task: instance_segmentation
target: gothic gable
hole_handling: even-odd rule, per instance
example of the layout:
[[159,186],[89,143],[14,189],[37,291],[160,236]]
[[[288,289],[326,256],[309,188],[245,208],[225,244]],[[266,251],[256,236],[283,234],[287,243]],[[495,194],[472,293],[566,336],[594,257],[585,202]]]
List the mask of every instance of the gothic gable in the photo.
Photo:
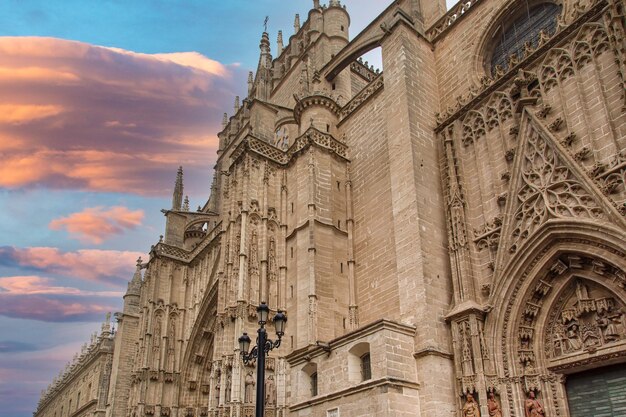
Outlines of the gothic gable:
[[502,266],[512,254],[518,253],[531,236],[549,221],[558,219],[623,223],[623,218],[606,199],[580,167],[555,139],[536,117],[525,110],[523,114],[511,184],[509,191],[510,198],[506,205],[500,249],[497,260],[497,266]]

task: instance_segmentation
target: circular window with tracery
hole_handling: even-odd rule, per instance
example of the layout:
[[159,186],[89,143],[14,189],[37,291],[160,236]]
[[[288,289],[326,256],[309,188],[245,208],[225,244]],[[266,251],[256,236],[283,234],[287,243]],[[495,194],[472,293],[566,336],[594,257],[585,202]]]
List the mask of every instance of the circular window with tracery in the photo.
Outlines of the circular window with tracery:
[[561,6],[552,2],[533,2],[529,0],[525,0],[503,18],[491,38],[491,54],[488,60],[490,73],[495,76],[508,70],[515,63],[524,59],[529,48],[535,49],[538,45],[541,36],[551,37],[556,32],[557,26],[557,19],[561,11]]

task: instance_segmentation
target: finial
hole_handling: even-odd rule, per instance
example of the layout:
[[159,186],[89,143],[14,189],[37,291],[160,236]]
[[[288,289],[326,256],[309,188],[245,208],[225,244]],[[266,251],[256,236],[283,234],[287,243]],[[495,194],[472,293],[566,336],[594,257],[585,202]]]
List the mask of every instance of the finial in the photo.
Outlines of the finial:
[[341,5],[339,0],[330,0],[329,5],[329,7],[331,7],[335,6],[340,7]]
[[182,202],[183,188],[184,190],[183,181],[183,170],[182,166],[180,166],[177,173],[173,195],[172,204],[172,210],[180,210]]
[[196,211],[199,212],[203,211],[202,210],[202,208],[199,204]]
[[185,196],[184,202],[182,208],[183,211],[189,211],[189,200],[188,196]]
[[162,243],[163,241],[164,236],[162,235],[160,235],[159,238],[159,243]]
[[282,30],[279,30],[278,32],[277,45],[277,52],[279,56],[281,55],[284,48],[283,39],[283,35]]
[[239,96],[236,96],[235,99],[234,108],[236,114],[239,111],[240,107],[240,100]]
[[297,33],[300,29],[300,18],[299,14],[297,14],[295,15],[294,26],[294,32]]
[[313,8],[315,9],[319,9],[320,7],[320,1],[318,0],[313,0]]
[[248,97],[251,98],[252,94],[253,86],[254,82],[253,77],[253,73],[251,70],[248,75]]
[[106,335],[107,337],[110,332],[110,323],[111,313],[109,312],[108,311],[105,317],[105,320],[102,325],[102,335],[104,336]]
[[222,124],[222,128],[225,129],[228,123],[228,117],[227,113],[224,113],[223,115]]

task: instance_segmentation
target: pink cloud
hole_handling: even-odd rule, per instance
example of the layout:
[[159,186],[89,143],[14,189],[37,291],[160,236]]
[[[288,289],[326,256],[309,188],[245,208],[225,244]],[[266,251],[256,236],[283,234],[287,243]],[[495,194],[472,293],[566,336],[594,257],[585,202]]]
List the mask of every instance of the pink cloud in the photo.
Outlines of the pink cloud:
[[114,311],[120,308],[115,303],[105,304],[98,303],[86,298],[77,300],[71,297],[52,298],[48,296],[38,295],[16,295],[0,293],[0,315],[9,317],[53,322],[74,321],[89,321],[96,320],[107,312]]
[[124,292],[108,291],[87,291],[71,287],[53,286],[53,279],[36,276],[13,276],[11,277],[4,277],[0,278],[0,294],[9,295],[60,295],[83,296],[108,297],[119,297],[123,296]]
[[117,286],[131,279],[136,263],[137,258],[146,255],[139,252],[125,251],[88,249],[69,252],[64,252],[57,248],[47,247],[32,247],[26,248],[0,247],[0,264],[30,268],[53,274],[58,274],[85,280],[102,282]]
[[54,116],[60,114],[63,110],[61,106],[51,105],[31,105],[9,104],[0,104],[0,124],[6,123],[9,124],[14,124],[18,125],[23,123]]
[[125,207],[118,206],[107,209],[100,207],[87,208],[80,212],[74,213],[66,217],[52,220],[49,225],[50,229],[55,230],[67,230],[71,236],[80,240],[97,244],[101,243],[106,239],[112,236],[122,234],[127,230],[131,230],[141,225],[144,215],[144,210],[138,210],[132,211]]
[[0,148],[3,152],[3,162],[0,166],[0,187],[17,188],[38,186],[155,195],[165,195],[170,192],[177,167],[182,164],[186,171],[186,187],[191,193],[205,191],[218,142],[216,134],[221,128],[221,114],[230,107],[235,95],[246,86],[245,73],[235,65],[226,65],[194,52],[151,55],[52,38],[22,37],[0,37],[0,95],[4,98],[0,108]]

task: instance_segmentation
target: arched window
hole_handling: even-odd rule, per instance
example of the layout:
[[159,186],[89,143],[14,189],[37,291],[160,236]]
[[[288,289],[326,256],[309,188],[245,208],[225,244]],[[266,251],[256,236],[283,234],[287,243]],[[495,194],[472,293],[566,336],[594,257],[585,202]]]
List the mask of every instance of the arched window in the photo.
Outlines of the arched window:
[[362,379],[363,381],[371,379],[372,375],[371,374],[371,361],[369,352],[361,356],[361,369]]
[[348,358],[348,378],[351,383],[358,383],[368,380],[372,378],[370,348],[369,342],[360,342],[350,348]]
[[530,0],[526,0],[522,5],[515,13],[505,18],[493,37],[495,44],[491,57],[491,73],[495,74],[499,71],[495,68],[499,67],[504,70],[509,68],[509,62],[512,55],[520,62],[524,57],[525,45],[530,44],[533,48],[537,47],[539,36],[542,31],[547,35],[551,36],[555,33],[557,25],[557,18],[560,13],[560,6],[550,2],[545,2],[533,5],[530,4]]
[[319,391],[318,390],[318,378],[317,363],[310,362],[302,368],[302,370],[305,376],[303,379],[304,383],[300,385],[300,392],[303,396],[307,395],[307,390],[311,397],[317,396]]

